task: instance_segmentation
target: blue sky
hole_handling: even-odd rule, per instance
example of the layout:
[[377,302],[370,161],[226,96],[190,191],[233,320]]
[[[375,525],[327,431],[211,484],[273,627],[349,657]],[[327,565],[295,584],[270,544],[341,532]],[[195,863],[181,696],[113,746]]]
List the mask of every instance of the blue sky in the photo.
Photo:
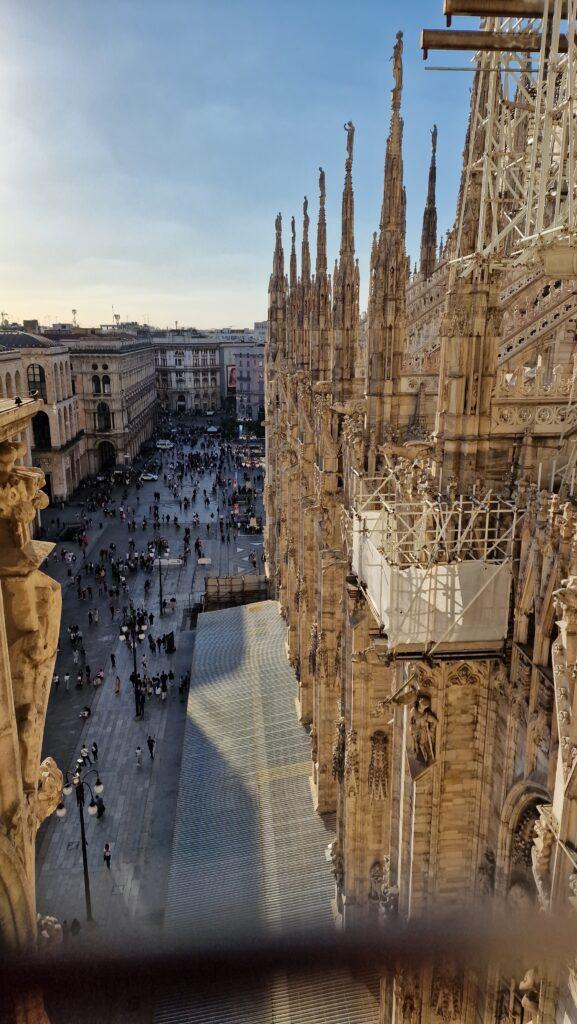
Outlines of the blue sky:
[[[345,145],[344,122],[351,118],[356,126],[354,175],[357,248],[361,264],[361,307],[366,306],[367,260],[372,233],[378,226],[392,74],[389,58],[397,29],[405,31],[404,153],[408,206],[408,251],[416,258],[428,170],[431,124],[439,125],[438,187],[439,229],[446,230],[453,220],[472,74],[426,71],[418,47],[420,27],[442,27],[442,0],[100,0],[3,0],[0,16],[2,47],[0,54],[0,308],[15,319],[36,316],[43,322],[70,319],[74,307],[83,325],[110,321],[113,307],[124,318],[200,326],[246,325],[265,317],[275,215],[280,208],[285,219],[285,252],[291,213],[299,217],[304,193],[310,198],[311,229],[316,222],[318,165],[326,170],[330,263],[338,252]],[[449,64],[447,54],[432,54],[428,65]],[[451,62],[464,67],[467,56],[458,54]]]

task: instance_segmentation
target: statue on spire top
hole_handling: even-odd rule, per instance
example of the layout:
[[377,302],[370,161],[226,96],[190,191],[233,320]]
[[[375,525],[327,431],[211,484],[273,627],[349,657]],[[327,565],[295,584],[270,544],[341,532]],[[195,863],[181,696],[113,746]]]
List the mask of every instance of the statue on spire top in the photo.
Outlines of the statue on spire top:
[[305,232],[308,231],[308,227],[310,222],[310,219],[308,213],[308,199],[305,195],[303,202],[303,225]]
[[292,245],[294,249],[296,237],[295,216],[292,216],[291,221],[291,233]]
[[276,234],[278,239],[280,239],[282,230],[282,215],[279,211],[275,219],[275,228]]
[[326,197],[325,180],[325,172],[321,166],[319,169],[319,183],[320,199],[323,203]]
[[354,135],[355,131],[354,124],[350,120],[344,124],[344,128],[347,133],[347,162],[352,166],[353,157]]
[[393,104],[396,109],[400,108],[403,79],[402,55],[403,51],[403,34],[400,30],[396,36],[396,42],[393,49],[393,53],[391,59],[393,62],[393,72],[395,84],[393,90]]
[[433,156],[435,156],[437,147],[437,139],[438,131],[435,123],[431,131],[432,145],[432,150]]

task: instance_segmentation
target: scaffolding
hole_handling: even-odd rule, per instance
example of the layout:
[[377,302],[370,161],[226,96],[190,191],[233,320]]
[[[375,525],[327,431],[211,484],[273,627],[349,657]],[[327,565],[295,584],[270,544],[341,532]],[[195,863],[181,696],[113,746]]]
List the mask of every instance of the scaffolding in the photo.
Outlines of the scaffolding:
[[474,497],[420,496],[414,500],[391,500],[391,478],[379,481],[359,479],[352,518],[352,567],[365,591],[368,601],[393,653],[410,650],[414,653],[463,649],[491,652],[501,650],[507,634],[514,545],[523,513],[513,503],[490,493]]
[[[481,31],[425,30],[421,39],[425,56],[430,49],[474,51],[473,64],[478,74],[466,162],[463,199],[457,233],[457,258],[464,273],[481,258],[490,258],[492,266],[540,260],[548,276],[571,277],[577,273],[577,193],[575,125],[577,94],[577,43],[576,34],[577,0],[524,0],[487,4],[486,0],[464,3],[451,0],[445,12],[486,14]],[[470,202],[479,212],[476,240],[471,253],[464,224]],[[521,12],[508,17],[500,16],[506,10]]]

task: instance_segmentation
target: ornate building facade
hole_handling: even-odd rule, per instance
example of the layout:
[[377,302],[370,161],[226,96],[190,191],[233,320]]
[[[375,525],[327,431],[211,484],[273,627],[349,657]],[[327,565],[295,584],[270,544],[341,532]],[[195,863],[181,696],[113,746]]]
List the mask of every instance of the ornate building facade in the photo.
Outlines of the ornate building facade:
[[31,423],[30,442],[32,461],[44,472],[47,492],[50,498],[57,500],[67,499],[87,474],[86,442],[81,421],[81,409],[73,385],[69,351],[67,346],[56,340],[27,331],[0,330],[0,398],[21,399],[36,396],[44,401],[44,407],[34,415]]
[[[336,812],[336,838],[332,848],[336,916],[344,928],[374,919],[401,920],[436,911],[484,908],[571,911],[577,889],[576,736],[577,518],[572,467],[577,307],[574,278],[552,279],[536,264],[497,271],[477,260],[465,276],[456,264],[457,230],[438,244],[435,203],[437,131],[434,127],[419,266],[411,273],[405,249],[405,194],[403,182],[402,39],[399,32],[393,52],[393,86],[379,230],[372,240],[367,321],[359,320],[360,282],[355,256],[353,175],[354,127],[348,122],[340,249],[332,277],[327,267],[324,171],[320,173],[315,269],[310,264],[308,200],[304,203],[299,274],[294,218],[287,275],[285,271],[281,214],[277,215],[265,361],[266,417],[265,549],[269,576],[287,624],[287,651],[298,680],[300,719],[310,731],[312,788],[319,813]],[[397,1024],[576,1022],[576,964],[561,964],[553,971],[537,959],[508,972],[496,964],[471,971],[433,960],[425,969],[400,969],[381,979],[380,1020]],[[480,206],[474,182],[463,183],[457,211],[460,259],[473,254]],[[475,75],[465,154],[482,152],[484,141],[474,112],[485,102],[488,76]]]

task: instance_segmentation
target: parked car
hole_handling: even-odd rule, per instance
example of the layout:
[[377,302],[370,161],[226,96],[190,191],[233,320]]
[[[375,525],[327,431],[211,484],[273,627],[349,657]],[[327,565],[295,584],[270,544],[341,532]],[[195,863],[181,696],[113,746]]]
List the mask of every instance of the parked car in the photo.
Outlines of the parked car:
[[141,473],[139,478],[141,482],[144,481],[158,481],[158,475],[149,471],[145,471]]

